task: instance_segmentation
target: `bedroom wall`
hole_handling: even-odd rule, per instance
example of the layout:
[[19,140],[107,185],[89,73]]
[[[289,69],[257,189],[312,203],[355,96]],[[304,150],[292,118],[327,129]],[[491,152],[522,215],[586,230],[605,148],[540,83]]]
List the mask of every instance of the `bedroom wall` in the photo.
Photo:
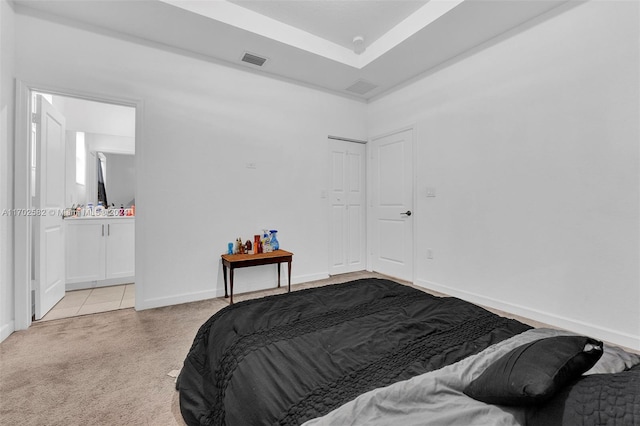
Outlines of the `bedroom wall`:
[[[114,37],[19,13],[16,17],[16,74],[19,79],[55,88],[136,100],[141,103],[140,132],[136,141],[136,309],[149,308],[224,295],[220,257],[229,242],[240,236],[250,238],[264,227],[278,229],[281,247],[294,252],[292,283],[326,277],[328,268],[326,202],[320,195],[328,179],[325,161],[328,134],[357,138],[365,138],[365,104],[321,91],[177,53],[127,39]],[[265,266],[236,271],[236,292],[274,287],[276,278],[275,266]],[[247,168],[247,163],[255,163],[256,168]]]
[[[589,334],[640,350],[639,203],[639,100],[638,2],[572,2],[545,18],[491,42],[369,105],[367,118],[370,137],[411,124],[416,130],[416,255],[415,282],[420,285],[562,327]],[[436,198],[426,198],[426,186],[437,187]],[[434,258],[428,261],[426,249],[432,247]]]
[[1,214],[5,209],[13,209],[13,144],[14,110],[14,31],[15,14],[10,4],[5,0],[0,0],[0,142],[0,342],[14,331],[13,251],[13,218],[9,215]]

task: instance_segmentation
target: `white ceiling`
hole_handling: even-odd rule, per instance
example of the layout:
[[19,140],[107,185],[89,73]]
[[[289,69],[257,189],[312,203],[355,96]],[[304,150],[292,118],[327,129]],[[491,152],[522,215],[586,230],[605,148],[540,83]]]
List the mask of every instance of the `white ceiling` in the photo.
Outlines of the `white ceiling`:
[[[219,62],[229,64],[365,100],[386,92],[510,30],[563,4],[568,0],[286,0],[90,0],[14,0],[19,13],[60,16],[70,22],[78,22],[151,41]],[[241,59],[245,51],[269,59],[262,67],[243,63]],[[364,93],[355,93],[347,89],[359,80],[376,87]],[[353,51],[354,36],[363,36],[366,50],[359,55]]]
[[292,26],[352,50],[354,37],[363,36],[365,46],[378,39],[394,27],[427,3],[429,0],[397,0],[393,1],[367,0],[300,0],[296,1],[286,0],[273,0],[269,1],[251,0],[230,0],[230,2],[278,21]]

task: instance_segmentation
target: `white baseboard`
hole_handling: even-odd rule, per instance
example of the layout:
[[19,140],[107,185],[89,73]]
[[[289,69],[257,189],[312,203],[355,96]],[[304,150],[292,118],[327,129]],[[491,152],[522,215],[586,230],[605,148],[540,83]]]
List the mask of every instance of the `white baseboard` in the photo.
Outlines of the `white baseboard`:
[[15,324],[13,320],[8,323],[1,326],[0,329],[0,342],[4,341],[10,335],[15,331]]
[[317,274],[312,274],[296,276],[292,276],[292,280],[291,281],[292,285],[295,284],[307,283],[308,282],[320,280],[329,278],[331,276],[327,273],[315,273]]
[[186,293],[164,297],[155,298],[140,300],[136,297],[135,308],[137,310],[142,310],[162,307],[187,303],[210,299],[220,297],[224,295],[218,296],[215,289],[212,289],[199,292]]
[[617,345],[636,350],[640,350],[640,336],[624,333],[594,324],[584,322],[565,317],[555,314],[534,309],[469,292],[457,289],[433,282],[422,280],[416,280],[414,283],[418,286],[440,292],[476,304],[481,305],[547,324],[551,326],[590,336]]
[[[220,298],[224,296],[224,287],[220,288],[213,288],[199,292],[185,293],[171,296],[141,300],[136,299],[135,309],[140,310],[149,309],[173,305],[186,303],[215,298]],[[256,283],[246,284],[240,289],[243,291],[238,291],[238,286],[235,286],[234,296],[240,294],[248,292],[267,290],[276,287],[274,282]],[[328,273],[313,274],[297,276],[292,276],[291,283],[292,285],[329,278]],[[288,284],[286,274],[281,278],[281,287],[286,287]]]

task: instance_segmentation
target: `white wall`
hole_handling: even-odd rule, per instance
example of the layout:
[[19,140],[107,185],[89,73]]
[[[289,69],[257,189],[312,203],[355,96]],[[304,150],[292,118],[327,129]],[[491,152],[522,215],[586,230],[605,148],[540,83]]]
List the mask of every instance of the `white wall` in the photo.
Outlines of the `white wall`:
[[[14,27],[15,15],[11,5],[5,0],[0,0],[0,143],[0,211],[13,208],[13,140],[14,118]],[[0,215],[0,341],[4,340],[8,335],[14,331],[14,300],[13,277],[13,218],[9,215]]]
[[[560,15],[519,30],[369,105],[368,118],[370,137],[410,124],[414,125],[417,133],[416,277],[417,284],[640,349],[639,204],[639,101],[638,2],[591,2],[580,4],[571,2]],[[437,187],[436,198],[426,198],[426,186]],[[427,260],[426,248],[433,248],[434,260]]]
[[76,183],[76,132],[74,131],[67,130],[65,137],[65,159],[66,163],[65,170],[65,193],[66,205],[69,207],[82,203],[86,200],[86,185]]
[[[71,97],[57,96],[53,96],[53,104],[65,117],[67,130],[71,130],[99,134],[124,137],[132,139],[135,137],[135,109],[130,107],[75,98]],[[130,148],[134,151],[134,146]]]
[[87,152],[96,152],[100,151],[123,154],[134,155],[135,153],[135,137],[117,136],[112,134],[90,133],[86,133],[85,138],[87,145]]
[[[326,200],[319,197],[327,182],[327,168],[320,159],[325,158],[328,134],[357,138],[365,138],[365,104],[316,90],[190,57],[24,15],[16,16],[16,72],[19,79],[45,86],[115,97],[131,98],[141,101],[141,133],[136,141],[137,192],[136,197],[136,308],[146,308],[224,295],[220,258],[228,242],[239,236],[249,238],[263,227],[278,229],[281,247],[294,252],[293,283],[325,277],[328,269]],[[273,287],[276,279],[275,266],[265,266],[236,272],[236,292]],[[256,163],[257,169],[246,169],[246,163]]]

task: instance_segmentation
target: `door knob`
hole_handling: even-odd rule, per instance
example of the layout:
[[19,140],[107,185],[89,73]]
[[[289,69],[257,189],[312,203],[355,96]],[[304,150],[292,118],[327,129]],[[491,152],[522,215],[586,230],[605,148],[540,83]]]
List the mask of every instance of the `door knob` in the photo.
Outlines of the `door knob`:
[[411,216],[412,212],[410,210],[406,210],[408,211],[401,213],[401,215]]

